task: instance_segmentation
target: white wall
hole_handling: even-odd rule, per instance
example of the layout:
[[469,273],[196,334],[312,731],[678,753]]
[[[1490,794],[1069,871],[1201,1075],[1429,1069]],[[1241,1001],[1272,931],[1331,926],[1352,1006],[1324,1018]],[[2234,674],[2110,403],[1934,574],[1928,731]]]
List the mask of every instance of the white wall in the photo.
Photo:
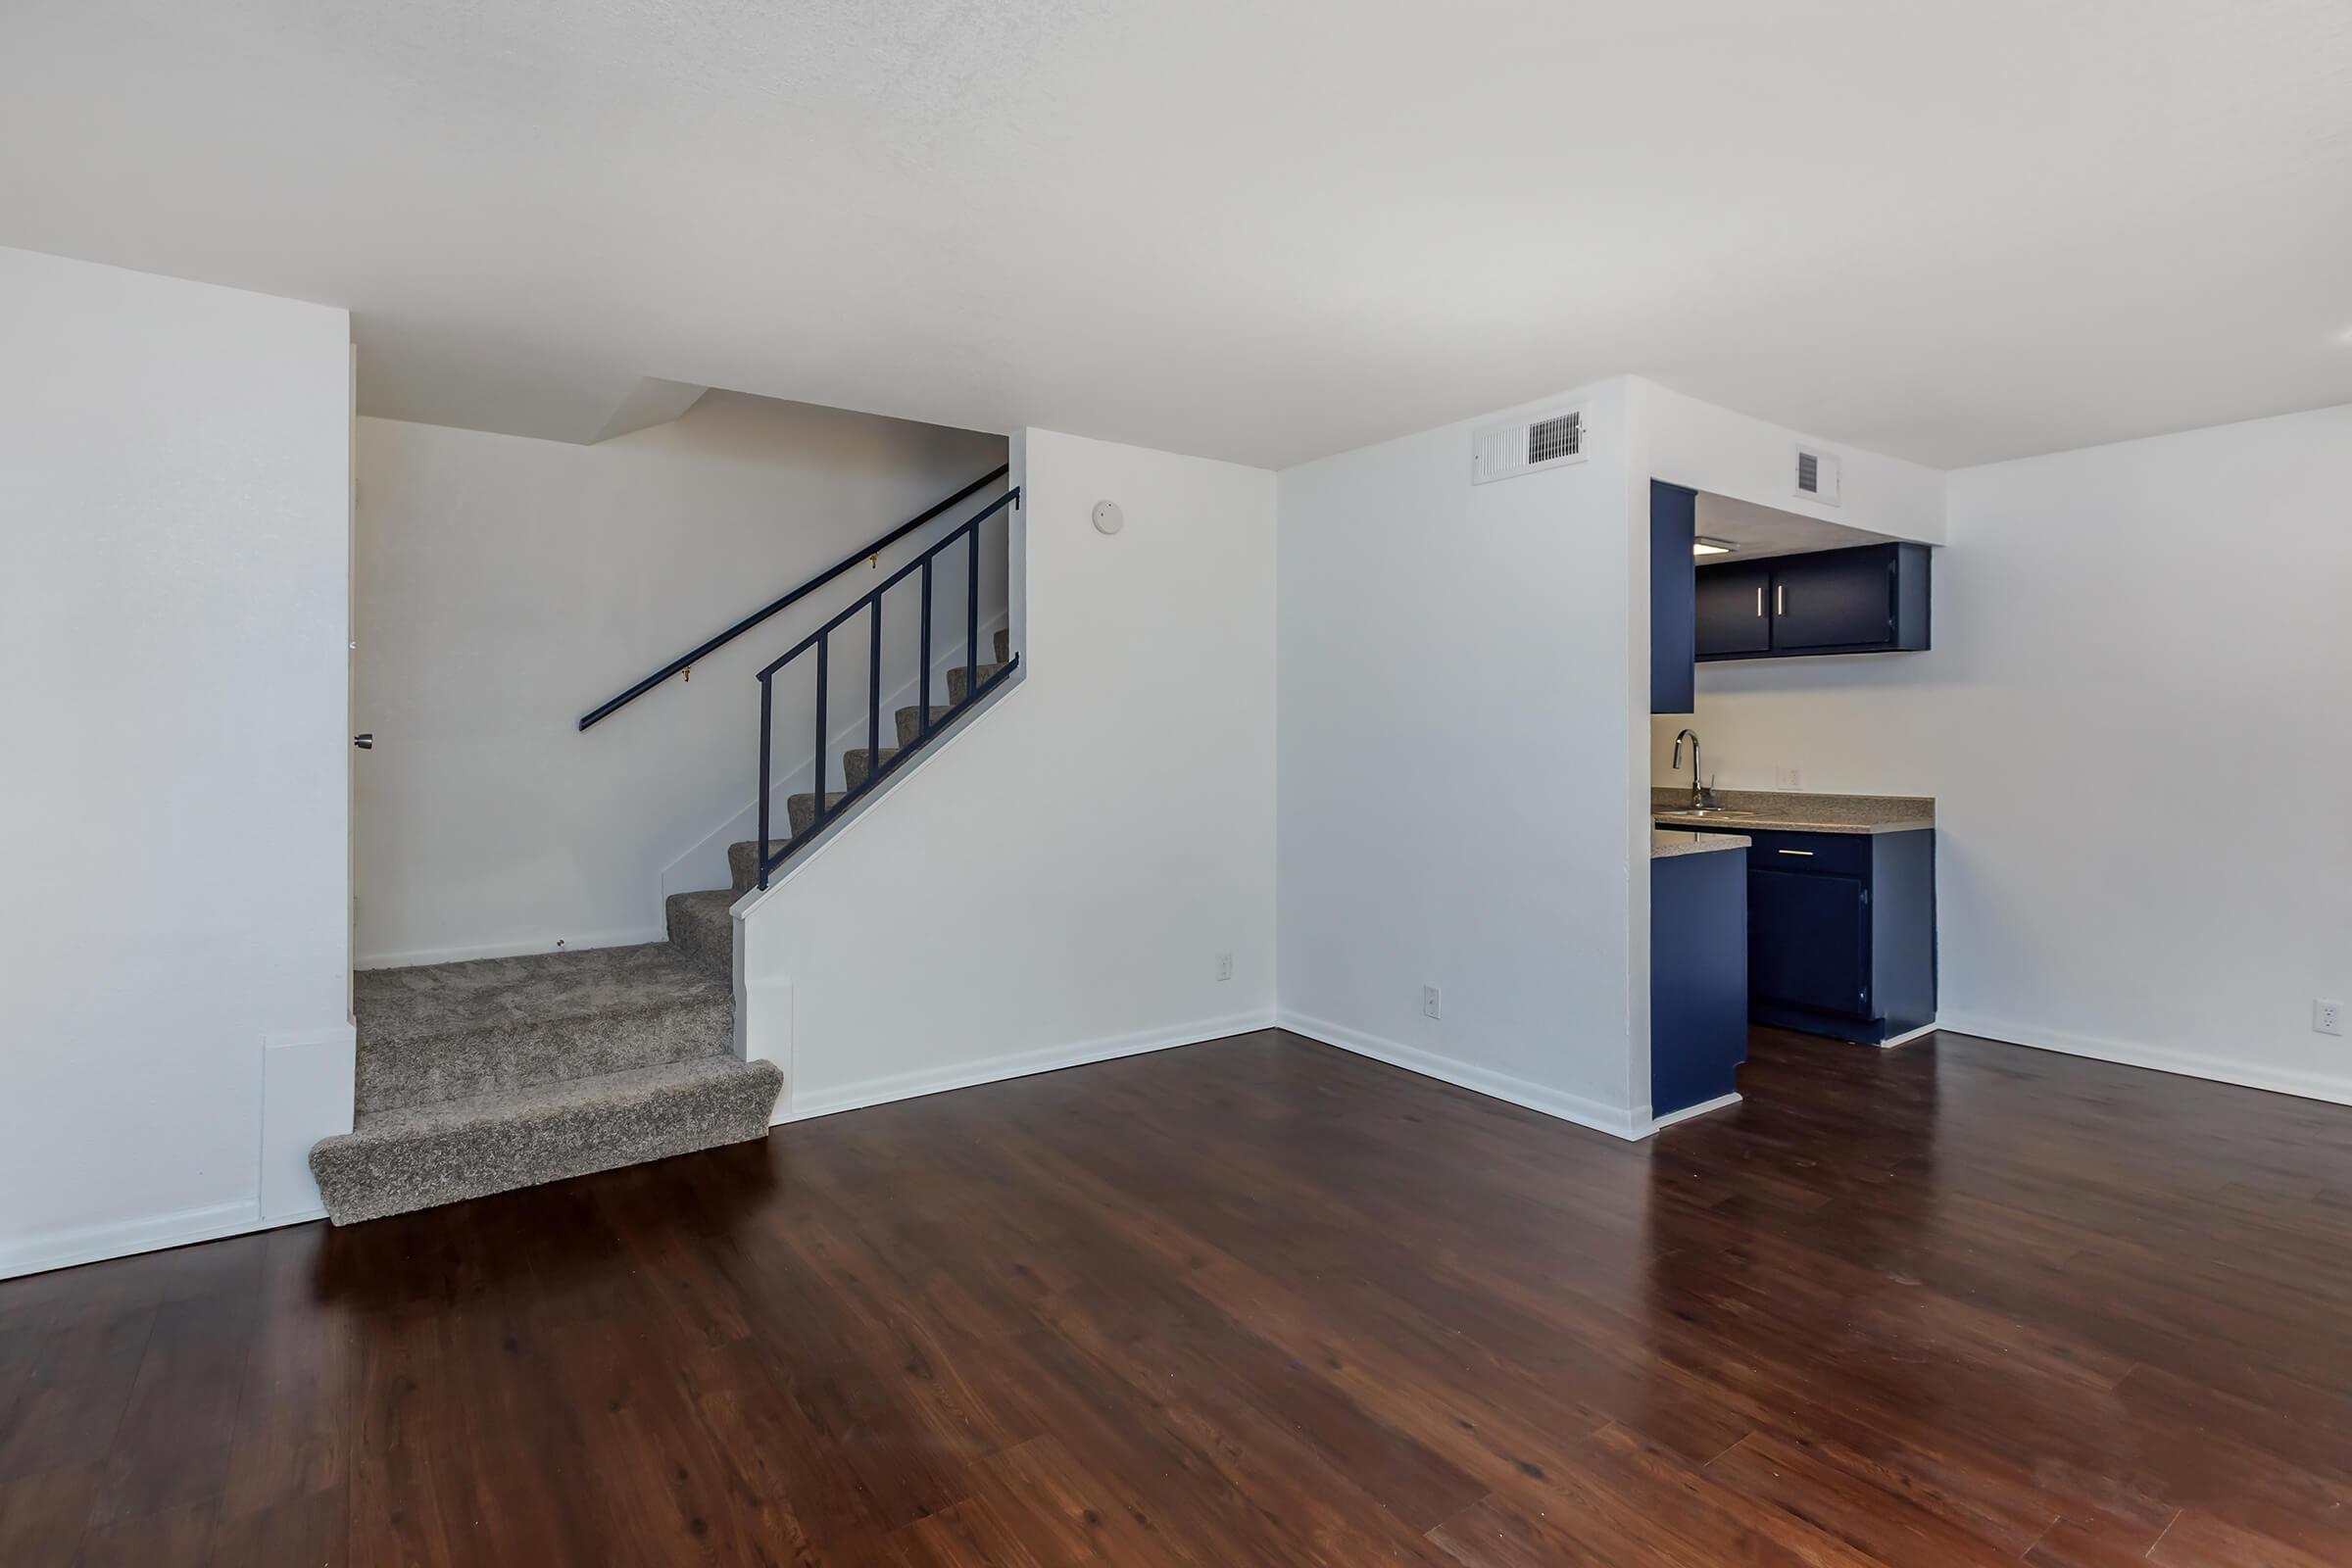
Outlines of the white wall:
[[[1622,380],[1528,406],[1529,411],[1583,399],[1592,407],[1594,455],[1584,464],[1481,486],[1469,483],[1471,431],[1502,416],[1484,416],[1283,471],[1279,612],[1281,1009],[1286,1023],[1302,1032],[1620,1134],[1646,1118],[1646,960],[1633,941],[1646,914],[1646,531],[1636,537],[1636,434]],[[1422,1016],[1423,984],[1441,988],[1442,1018]]]
[[[591,447],[369,417],[359,422],[359,660],[355,725],[378,737],[358,764],[358,956],[363,966],[660,940],[664,868],[674,889],[725,885],[723,850],[757,796],[757,669],[999,492],[994,488],[862,568],[583,733],[577,717],[726,625],[1005,461],[1004,437],[714,392],[678,420]],[[829,730],[863,741],[866,629],[861,619],[836,634]],[[886,613],[886,691],[910,678],[918,586],[909,578]],[[797,669],[778,684],[777,734],[798,739],[810,729],[813,682]],[[959,553],[940,565],[936,623],[961,641],[963,574]],[[1002,616],[1004,532],[992,520],[986,536],[983,617]],[[805,773],[777,777],[778,794],[808,787]]]
[[[1015,441],[1016,475],[1024,485],[1025,605],[1014,606],[1020,681],[832,839],[809,853],[740,922],[750,1048],[786,1067],[785,1116],[802,1116],[1124,1053],[1230,1034],[1272,1022],[1274,974],[1274,475],[1262,470],[1032,430]],[[1089,521],[1099,498],[1124,507],[1126,530],[1105,538]],[[1216,954],[1234,955],[1233,979],[1215,979]]]
[[[1640,479],[1655,479],[1898,538],[1939,544],[1945,540],[1945,491],[1943,471],[1801,433],[1691,398],[1643,378],[1630,380],[1631,416],[1646,466]],[[1798,445],[1840,459],[1840,499],[1828,506],[1794,491],[1795,454]]]
[[[282,1158],[264,1170],[265,1076],[316,1090],[267,1136],[277,1152],[348,1126],[347,693],[350,395],[348,319],[342,311],[2,249],[0,256],[0,952],[7,953],[0,1070],[0,1274],[247,1229],[306,1206],[283,1189]],[[306,1064],[281,1078],[266,1055]]]
[[1949,477],[1949,546],[1936,554],[1935,648],[1925,654],[1700,666],[1695,723],[1725,786],[1769,788],[1776,765],[1799,765],[1806,789],[1933,795],[1937,803],[1942,1022],[1966,1031],[2352,1102],[2352,1045],[2311,1032],[2312,999],[2352,999],[2352,818],[2336,805],[2352,766],[2352,629],[2345,585],[2352,580],[2352,406],[1958,471]]

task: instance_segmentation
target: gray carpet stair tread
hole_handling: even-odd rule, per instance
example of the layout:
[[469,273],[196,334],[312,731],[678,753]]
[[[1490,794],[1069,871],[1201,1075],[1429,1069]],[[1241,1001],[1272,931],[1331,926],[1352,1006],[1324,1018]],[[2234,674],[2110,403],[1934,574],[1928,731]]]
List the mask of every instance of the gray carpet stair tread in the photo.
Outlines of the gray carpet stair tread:
[[[737,897],[757,885],[760,850],[758,841],[750,840],[731,844],[727,851],[733,893]],[[790,843],[789,837],[779,836],[769,840],[767,851],[771,857],[780,854]]]
[[[921,710],[919,706],[912,705],[897,710],[895,716],[899,740],[902,747],[913,744],[918,737]],[[936,705],[931,710],[933,726],[945,724],[956,711],[951,705]]]
[[[970,689],[969,670],[962,666],[956,666],[949,671],[949,690],[951,703],[961,703]],[[979,681],[984,684],[999,674],[1006,667],[1004,662],[982,663],[978,668]]]
[[671,895],[665,901],[666,928],[670,946],[693,965],[727,987],[731,1002],[733,986],[734,930],[731,909],[739,895],[732,888],[707,890]]
[[361,972],[354,977],[354,1006],[358,1026],[355,1105],[361,1113],[447,1101],[702,1056],[730,1048],[733,1030],[733,989],[666,942],[657,944]]
[[374,1218],[764,1136],[783,1078],[775,1064],[714,1055],[449,1102],[365,1113],[349,1135],[323,1140],[313,1149],[309,1163],[337,1224]]
[[[791,794],[787,799],[787,818],[795,837],[808,831],[814,825],[816,814],[816,796],[810,792]],[[828,791],[825,797],[825,806],[828,810],[840,805],[846,798],[845,791]]]
[[[844,754],[843,760],[845,783],[851,789],[855,789],[864,782],[868,771],[869,754],[862,748],[856,748]],[[880,767],[887,769],[899,753],[900,748],[887,746],[879,749],[878,759]]]
[[708,975],[685,961],[666,942],[400,968],[362,970],[354,975],[354,1006],[361,1041],[388,1043],[478,1028],[493,1017],[537,1022],[593,1016],[616,1007],[642,1007],[693,1003],[731,993],[714,987]]

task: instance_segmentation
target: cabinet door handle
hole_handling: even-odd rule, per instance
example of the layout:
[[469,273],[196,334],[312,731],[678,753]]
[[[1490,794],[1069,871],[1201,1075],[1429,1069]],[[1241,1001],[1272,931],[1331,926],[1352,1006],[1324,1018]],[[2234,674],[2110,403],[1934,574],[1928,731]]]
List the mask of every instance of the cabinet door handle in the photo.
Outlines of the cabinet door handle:
[[1764,604],[1764,588],[1760,583],[1755,589],[1755,615],[1761,617],[1765,614]]
[[1785,614],[1785,585],[1776,583],[1774,593],[1776,614]]
[[1814,856],[1816,852],[1802,850],[1782,848],[1776,851],[1778,855],[1810,858]]

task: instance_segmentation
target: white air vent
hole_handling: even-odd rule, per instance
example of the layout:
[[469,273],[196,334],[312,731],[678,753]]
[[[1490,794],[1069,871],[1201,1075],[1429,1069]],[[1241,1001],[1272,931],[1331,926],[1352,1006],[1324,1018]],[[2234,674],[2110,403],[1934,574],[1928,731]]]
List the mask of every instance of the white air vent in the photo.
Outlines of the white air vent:
[[1586,460],[1592,432],[1586,408],[1578,406],[1478,430],[1473,437],[1473,483],[1486,483]]
[[1835,455],[1798,447],[1795,454],[1795,492],[1799,497],[1832,506],[1839,505],[1839,459]]

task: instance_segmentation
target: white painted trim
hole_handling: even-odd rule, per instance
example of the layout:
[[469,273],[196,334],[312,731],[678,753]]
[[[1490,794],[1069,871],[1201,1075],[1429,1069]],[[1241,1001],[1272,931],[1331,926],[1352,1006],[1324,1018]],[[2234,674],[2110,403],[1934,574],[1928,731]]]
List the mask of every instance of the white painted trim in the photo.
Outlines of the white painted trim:
[[325,1213],[290,1213],[265,1223],[261,1218],[257,1200],[247,1200],[101,1225],[63,1228],[0,1243],[0,1278],[9,1278],[219,1239],[249,1232],[323,1218]]
[[1893,1037],[1888,1038],[1879,1043],[1879,1049],[1890,1049],[1911,1043],[1934,1034],[1942,1026],[1937,1021],[1930,1023]]
[[1639,1131],[1632,1113],[1583,1098],[1303,1014],[1278,1009],[1275,1026],[1362,1055],[1628,1141],[1646,1136],[1645,1123]]
[[798,1095],[788,1083],[789,1111],[776,1117],[776,1123],[799,1121],[873,1105],[1065,1068],[1206,1042],[1277,1026],[1270,1012],[1250,1012],[1201,1020],[1167,1030],[1151,1030],[979,1059],[941,1069],[929,1069],[863,1081],[812,1095]]
[[2339,1104],[2352,1104],[2352,1075],[2340,1077],[2260,1066],[2226,1057],[2034,1027],[1968,1014],[1943,1015],[1938,1026],[1943,1032],[1968,1035],[2008,1044]]
[[1650,1134],[1685,1121],[1741,1102],[1743,1096],[1736,1092],[1670,1112],[1665,1117],[1647,1117],[1647,1129]]
[[355,960],[356,969],[376,969],[556,953],[560,941],[566,952],[641,945],[667,940],[666,927],[659,925],[583,933],[560,933],[533,940],[464,947],[359,956]]

